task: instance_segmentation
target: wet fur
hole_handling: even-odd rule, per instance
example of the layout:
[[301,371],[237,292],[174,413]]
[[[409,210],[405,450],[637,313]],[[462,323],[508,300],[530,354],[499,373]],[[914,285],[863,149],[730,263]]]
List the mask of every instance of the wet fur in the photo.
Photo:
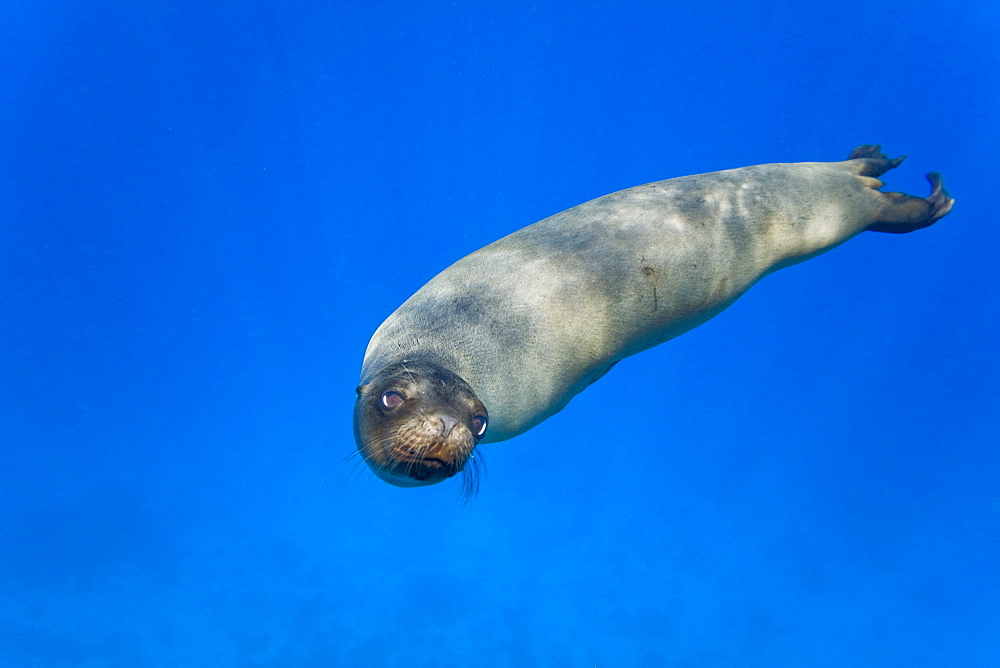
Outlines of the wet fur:
[[[866,230],[901,233],[929,226],[948,213],[953,203],[937,174],[929,175],[933,191],[928,198],[881,192],[880,176],[903,160],[884,155],[878,146],[860,146],[844,162],[768,164],[671,179],[624,190],[581,204],[520,230],[459,260],[425,285],[379,327],[368,346],[362,370],[362,385],[374,382],[388,368],[414,359],[455,376],[489,409],[490,426],[482,442],[494,442],[517,436],[562,409],[575,395],[608,371],[617,361],[686,332],[722,312],[765,275],[830,250]],[[408,438],[399,431],[392,438]]]

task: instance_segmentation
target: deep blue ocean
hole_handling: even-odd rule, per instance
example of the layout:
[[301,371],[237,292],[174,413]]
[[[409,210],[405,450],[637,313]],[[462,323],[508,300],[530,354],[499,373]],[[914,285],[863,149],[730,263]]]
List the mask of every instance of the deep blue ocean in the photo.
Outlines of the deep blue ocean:
[[[1000,148],[1000,11],[994,2],[398,2],[10,2],[0,4],[0,666],[549,666],[1000,667],[1000,224],[996,157]],[[940,224],[908,235],[866,233],[821,257],[769,276],[722,315],[676,340],[623,362],[558,414],[523,436],[480,449],[488,469],[477,498],[465,505],[458,479],[425,489],[398,489],[355,466],[351,413],[364,349],[376,326],[421,285],[458,258],[527,224],[609,192],[656,180],[759,163],[840,160],[864,142],[910,158],[885,178],[888,189],[927,195],[924,173],[939,170],[958,204]]]

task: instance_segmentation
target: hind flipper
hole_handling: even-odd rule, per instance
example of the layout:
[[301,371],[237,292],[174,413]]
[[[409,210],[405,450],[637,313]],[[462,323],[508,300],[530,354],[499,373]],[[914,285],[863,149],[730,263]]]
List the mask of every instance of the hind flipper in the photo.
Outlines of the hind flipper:
[[857,172],[860,176],[878,177],[891,169],[896,168],[907,156],[901,156],[897,158],[891,158],[882,152],[880,145],[862,145],[855,148],[849,156],[847,160],[855,160]]
[[926,175],[933,189],[929,197],[922,198],[898,192],[878,193],[882,198],[882,209],[876,222],[867,226],[867,230],[890,233],[906,233],[929,226],[947,214],[952,208],[954,201],[943,187],[943,181],[940,173],[932,172]]

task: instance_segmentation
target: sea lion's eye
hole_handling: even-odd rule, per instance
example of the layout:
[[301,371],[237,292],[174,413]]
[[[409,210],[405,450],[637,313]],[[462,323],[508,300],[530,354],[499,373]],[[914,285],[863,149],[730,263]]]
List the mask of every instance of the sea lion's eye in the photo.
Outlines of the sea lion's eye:
[[482,437],[486,431],[488,422],[486,416],[482,415],[477,415],[472,418],[472,430],[475,436],[478,438]]
[[389,409],[395,408],[405,401],[405,397],[397,391],[386,391],[381,398],[381,402],[383,406]]

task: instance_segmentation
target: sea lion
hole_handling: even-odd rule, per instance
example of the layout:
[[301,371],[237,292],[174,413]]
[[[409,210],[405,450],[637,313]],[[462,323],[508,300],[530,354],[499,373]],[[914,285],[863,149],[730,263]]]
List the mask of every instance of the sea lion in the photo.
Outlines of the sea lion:
[[377,329],[366,350],[354,414],[354,428],[359,454],[380,478],[400,487],[436,484],[466,468],[478,443],[502,441],[521,434],[562,409],[572,397],[605,374],[617,361],[680,335],[719,314],[765,275],[821,254],[866,230],[903,233],[929,226],[948,213],[953,204],[938,173],[927,174],[933,192],[925,199],[901,193],[882,193],[880,176],[903,160],[884,155],[879,145],[857,147],[844,162],[767,164],[660,181],[612,193],[556,214],[507,236],[457,261],[423,286]]

